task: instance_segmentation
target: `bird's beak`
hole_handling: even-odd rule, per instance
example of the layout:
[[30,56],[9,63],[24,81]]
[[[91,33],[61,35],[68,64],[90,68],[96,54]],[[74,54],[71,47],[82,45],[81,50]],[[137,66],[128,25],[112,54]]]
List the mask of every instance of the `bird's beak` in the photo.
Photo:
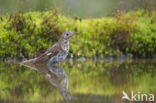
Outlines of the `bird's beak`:
[[72,32],[72,35],[77,34],[77,32]]
[[77,34],[77,32],[72,32],[71,31],[70,36],[74,36],[72,35]]

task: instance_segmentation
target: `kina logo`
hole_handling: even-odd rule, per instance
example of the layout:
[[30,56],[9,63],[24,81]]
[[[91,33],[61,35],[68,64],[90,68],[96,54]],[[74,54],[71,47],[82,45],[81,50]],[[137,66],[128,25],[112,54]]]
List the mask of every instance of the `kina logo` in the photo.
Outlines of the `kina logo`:
[[129,97],[128,94],[124,91],[121,92],[123,93],[122,100],[135,101],[144,101],[144,102],[148,101],[146,102],[150,101],[154,101],[154,94],[148,94],[137,92],[139,93],[133,93],[135,92],[131,91],[131,95]]

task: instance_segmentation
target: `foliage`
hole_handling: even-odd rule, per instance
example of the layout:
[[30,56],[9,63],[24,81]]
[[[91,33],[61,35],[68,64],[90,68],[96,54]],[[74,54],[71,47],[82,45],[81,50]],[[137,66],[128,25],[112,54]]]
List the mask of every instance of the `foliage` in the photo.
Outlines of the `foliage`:
[[70,52],[69,56],[72,55],[75,57],[97,58],[102,58],[107,56],[116,57],[124,55],[129,57],[142,58],[155,58],[156,56],[156,11],[148,11],[142,10],[125,13],[118,11],[114,17],[108,17],[96,19],[82,19],[77,17],[73,18],[66,17],[59,14],[57,10],[45,12],[31,12],[23,14],[19,12],[14,14],[0,17],[0,58],[2,59],[13,58],[17,57],[18,58],[31,58],[36,56],[43,52],[59,39],[61,33],[68,31],[76,31],[79,33],[72,37],[70,41],[71,41],[70,46]]

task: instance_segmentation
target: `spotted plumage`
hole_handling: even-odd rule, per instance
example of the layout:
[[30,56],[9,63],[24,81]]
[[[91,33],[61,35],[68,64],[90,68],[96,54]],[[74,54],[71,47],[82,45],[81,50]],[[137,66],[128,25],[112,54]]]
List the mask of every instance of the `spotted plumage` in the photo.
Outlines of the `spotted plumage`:
[[58,41],[59,42],[57,42],[49,49],[44,53],[37,57],[33,59],[25,61],[23,62],[31,62],[36,64],[37,63],[47,63],[54,64],[64,61],[62,60],[66,60],[65,59],[68,54],[69,48],[69,41],[72,36],[73,35],[77,32],[66,32],[64,33],[63,33]]

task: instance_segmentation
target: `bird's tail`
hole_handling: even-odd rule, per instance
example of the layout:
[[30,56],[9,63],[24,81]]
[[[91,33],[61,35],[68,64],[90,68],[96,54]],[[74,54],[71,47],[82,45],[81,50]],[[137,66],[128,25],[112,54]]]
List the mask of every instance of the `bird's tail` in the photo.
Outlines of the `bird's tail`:
[[35,62],[37,58],[32,58],[34,59],[31,59],[20,62],[20,64],[24,64],[31,63],[35,63]]
[[33,58],[33,59],[26,60],[19,63],[17,63],[26,67],[30,68],[34,70],[37,70],[35,66],[33,64],[35,63],[36,59],[37,58]]

